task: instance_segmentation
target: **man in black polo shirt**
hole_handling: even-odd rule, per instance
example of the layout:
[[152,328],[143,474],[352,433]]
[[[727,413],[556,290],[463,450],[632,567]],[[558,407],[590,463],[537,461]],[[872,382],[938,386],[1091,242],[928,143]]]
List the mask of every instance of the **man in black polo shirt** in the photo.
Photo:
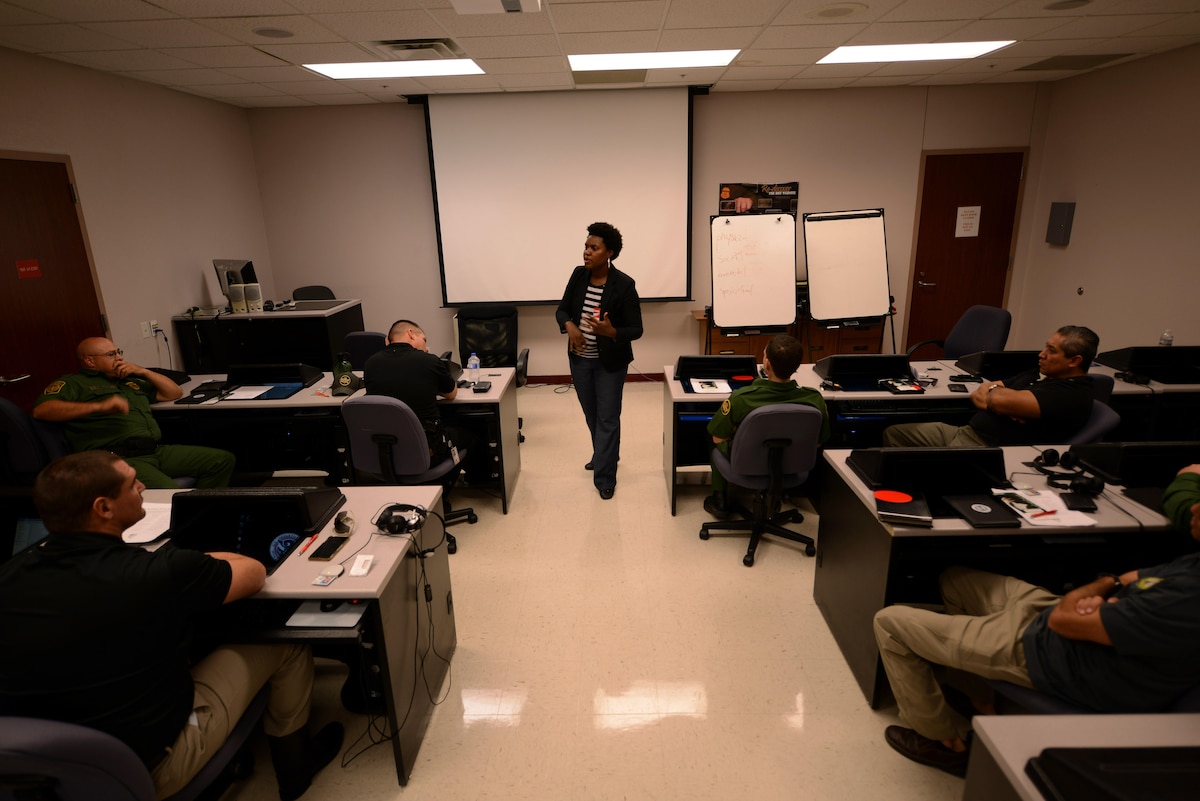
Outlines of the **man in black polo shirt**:
[[[452,400],[456,397],[458,388],[445,362],[429,352],[425,333],[415,322],[401,319],[395,322],[389,331],[386,347],[369,358],[363,368],[366,395],[386,395],[397,399],[409,406],[421,421],[430,446],[432,465],[442,461],[455,449],[469,446],[467,434],[456,428],[442,424],[437,401],[439,397]],[[457,471],[451,471],[447,478],[449,487],[457,477]]]
[[971,447],[1053,443],[1065,443],[1089,421],[1093,402],[1092,378],[1086,373],[1098,349],[1099,337],[1088,328],[1081,326],[1064,326],[1051,335],[1038,357],[1038,368],[1021,373],[1004,381],[985,382],[971,394],[971,400],[977,411],[965,427],[936,422],[900,424],[885,428],[882,437],[884,447],[927,447],[932,446]]
[[88,451],[58,459],[43,470],[34,485],[34,501],[50,535],[0,568],[0,713],[73,722],[105,731],[129,745],[148,767],[159,798],[182,790],[221,745],[262,685],[272,685],[264,724],[284,801],[301,797],[317,771],[337,755],[344,735],[340,724],[331,724],[310,740],[307,731],[314,667],[308,647],[293,645],[243,645],[218,647],[193,665],[189,660],[192,617],[256,593],[266,581],[263,564],[235,553],[202,553],[165,544],[154,552],[123,542],[122,533],[143,517],[142,484],[129,464],[110,452]]

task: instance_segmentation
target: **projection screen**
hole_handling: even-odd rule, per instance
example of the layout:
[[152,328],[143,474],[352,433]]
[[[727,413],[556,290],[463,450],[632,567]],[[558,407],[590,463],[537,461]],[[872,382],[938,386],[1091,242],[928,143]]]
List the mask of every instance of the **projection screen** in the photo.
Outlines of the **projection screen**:
[[689,299],[690,193],[689,91],[674,89],[429,96],[427,111],[444,302],[448,307],[474,302],[546,303],[559,301],[572,269],[581,264],[587,224],[607,221],[623,232],[624,250],[614,265],[634,277],[642,299]]

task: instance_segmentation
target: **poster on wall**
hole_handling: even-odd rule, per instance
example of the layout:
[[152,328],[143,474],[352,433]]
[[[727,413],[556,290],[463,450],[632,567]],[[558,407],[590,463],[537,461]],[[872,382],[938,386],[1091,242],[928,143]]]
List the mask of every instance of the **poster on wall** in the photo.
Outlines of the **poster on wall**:
[[752,214],[797,213],[799,182],[782,182],[780,183],[720,183],[719,215]]

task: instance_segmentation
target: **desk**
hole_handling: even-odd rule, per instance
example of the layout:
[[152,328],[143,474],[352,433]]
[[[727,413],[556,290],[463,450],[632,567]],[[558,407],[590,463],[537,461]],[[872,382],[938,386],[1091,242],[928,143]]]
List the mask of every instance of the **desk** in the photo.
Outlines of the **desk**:
[[348,299],[322,302],[298,302],[299,306],[333,304],[325,309],[291,308],[268,312],[210,315],[197,314],[174,316],[172,322],[185,371],[197,373],[226,373],[231,364],[270,364],[302,362],[323,370],[332,370],[335,354],[341,351],[344,337],[348,332],[364,330],[361,301]]
[[[347,560],[347,572],[326,588],[310,583],[326,563],[312,562],[296,550],[268,578],[255,599],[338,599],[370,601],[359,628],[286,628],[259,632],[258,641],[301,641],[315,644],[337,639],[373,643],[382,682],[385,710],[391,732],[398,733],[391,740],[399,785],[407,783],[434,707],[428,693],[437,693],[445,677],[457,641],[446,547],[439,547],[423,560],[412,555],[413,537],[421,550],[435,547],[443,535],[435,518],[414,535],[388,537],[373,535],[372,521],[380,509],[391,503],[405,503],[440,510],[440,487],[433,486],[414,487],[353,487],[342,490],[348,499],[342,509],[353,511],[358,528],[337,558]],[[376,558],[367,576],[349,576],[350,555],[360,548]],[[169,502],[171,490],[146,490],[146,501]],[[331,520],[312,547],[317,548],[332,531]],[[433,603],[426,605],[424,585],[431,587]],[[424,675],[413,671],[416,664],[423,664]]]
[[[968,394],[951,392],[948,388],[949,376],[958,373],[952,364],[933,361],[912,362],[914,369],[938,378],[938,383],[919,395],[895,395],[885,391],[856,392],[820,390],[828,408],[832,432],[827,446],[866,447],[879,445],[883,428],[894,423],[936,420],[963,425],[975,411]],[[676,491],[681,468],[708,466],[711,437],[705,432],[708,421],[728,395],[688,393],[679,380],[673,379],[674,365],[665,365],[664,371],[663,463],[672,516],[676,511]],[[792,377],[802,386],[819,387],[821,380],[812,364],[803,364]]]
[[1128,715],[1098,715],[978,716],[973,719],[975,735],[962,801],[1046,801],[1025,771],[1026,762],[1047,747],[1151,747],[1200,746],[1200,714],[1132,714]]
[[[871,707],[877,707],[885,694],[886,680],[873,634],[873,616],[881,607],[900,602],[940,603],[936,578],[949,566],[962,565],[1013,576],[1057,592],[1067,583],[1078,585],[1092,580],[1099,571],[1119,572],[1163,563],[1194,549],[1194,542],[1185,534],[1172,528],[1166,518],[1109,488],[1098,500],[1095,527],[1073,528],[1020,526],[1015,528],[975,529],[961,519],[936,519],[932,529],[892,526],[878,520],[871,491],[846,464],[847,450],[826,451],[821,463],[823,492],[818,508],[820,516],[813,597]],[[1004,448],[1007,471],[1037,489],[1045,489],[1045,479],[1021,463],[1032,460],[1039,449],[1024,446]]]
[[[270,472],[277,469],[306,469],[323,471],[330,476],[330,483],[349,485],[352,479],[348,441],[339,408],[347,396],[331,395],[332,374],[326,373],[316,383],[283,400],[210,401],[199,404],[156,403],[152,409],[167,442],[208,445],[227,449],[235,453],[239,472]],[[489,368],[483,376],[493,384],[486,394],[461,389],[455,400],[439,402],[444,420],[470,430],[476,437],[476,448],[485,451],[472,465],[486,465],[467,474],[473,486],[494,486],[499,490],[503,511],[507,515],[521,467],[515,368]],[[194,376],[183,388],[186,395],[203,381],[225,378],[223,374]]]

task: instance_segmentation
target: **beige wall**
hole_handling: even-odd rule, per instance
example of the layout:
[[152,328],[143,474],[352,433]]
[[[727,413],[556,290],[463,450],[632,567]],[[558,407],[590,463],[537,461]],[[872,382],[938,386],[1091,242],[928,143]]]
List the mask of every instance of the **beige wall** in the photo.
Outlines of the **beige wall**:
[[[1200,208],[1192,187],[1200,173],[1196,145],[1200,46],[1048,85],[1040,84],[719,94],[696,98],[692,302],[646,304],[647,336],[635,346],[637,371],[654,372],[695,348],[696,332],[688,310],[709,303],[708,224],[719,181],[799,180],[803,211],[882,206],[886,211],[891,284],[901,312],[906,308],[921,150],[1029,146],[1031,153],[1010,301],[1015,317],[1012,346],[1036,346],[1049,329],[1068,321],[1096,326],[1106,347],[1150,343],[1169,324],[1180,344],[1200,344],[1200,323],[1184,312],[1195,272],[1187,263],[1200,244],[1190,222]],[[140,360],[154,364],[154,348],[137,333],[137,321],[169,316],[206,300],[211,258],[254,258],[269,297],[280,298],[305,283],[328,283],[342,296],[362,297],[367,328],[384,328],[399,315],[417,317],[429,330],[432,348],[450,347],[452,310],[442,309],[422,109],[405,105],[245,110],[0,49],[0,149],[69,154],[74,165],[102,291],[117,339]],[[531,348],[533,374],[566,373],[565,348],[549,307],[522,307],[522,345]],[[1042,242],[1050,201],[1078,202],[1072,245],[1060,250]],[[479,242],[481,259],[494,247],[533,248],[537,242]],[[579,253],[566,253],[563,270],[579,262]],[[905,323],[898,318],[895,337],[901,342]]]

